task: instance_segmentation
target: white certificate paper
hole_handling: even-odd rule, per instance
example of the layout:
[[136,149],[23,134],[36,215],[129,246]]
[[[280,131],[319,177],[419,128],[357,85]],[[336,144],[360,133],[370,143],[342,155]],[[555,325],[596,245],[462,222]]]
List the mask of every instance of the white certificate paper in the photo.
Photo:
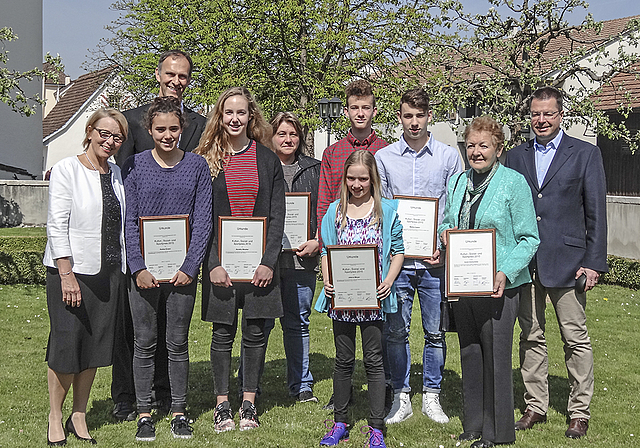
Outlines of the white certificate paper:
[[188,215],[180,215],[176,216],[164,216],[140,217],[139,223],[142,254],[148,271],[160,282],[168,282],[176,273],[182,265],[186,257],[189,243],[189,226]]
[[283,239],[283,250],[297,250],[300,246],[311,238],[310,233],[310,193],[286,193],[285,196],[286,209]]
[[266,218],[243,218],[219,217],[218,235],[219,257],[221,264],[228,274],[232,281],[251,281],[255,271],[261,261],[265,248]]
[[447,296],[490,296],[493,292],[493,285],[496,272],[495,249],[495,229],[476,229],[472,230],[451,230],[447,232]]
[[436,234],[438,214],[438,198],[417,197],[396,195],[393,199],[398,199],[398,207],[397,211],[403,227],[403,238],[405,253],[405,258],[418,258],[422,259],[431,258],[436,246]]
[[334,287],[335,293],[332,303],[332,309],[380,309],[380,302],[377,297],[377,288],[380,282],[379,276],[377,246],[373,245],[361,245],[359,246],[327,246],[329,261],[330,281]]

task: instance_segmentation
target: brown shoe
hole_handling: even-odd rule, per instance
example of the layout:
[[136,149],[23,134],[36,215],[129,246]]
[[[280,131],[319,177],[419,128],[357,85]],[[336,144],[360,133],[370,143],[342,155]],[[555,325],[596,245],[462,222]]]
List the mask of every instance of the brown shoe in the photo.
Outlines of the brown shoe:
[[547,419],[546,415],[537,413],[529,409],[527,409],[523,415],[520,420],[515,423],[515,430],[525,430],[530,429],[537,423],[546,423]]
[[586,435],[588,427],[588,420],[583,418],[574,418],[570,420],[569,426],[566,432],[565,431],[565,436],[573,439],[577,439],[582,437]]

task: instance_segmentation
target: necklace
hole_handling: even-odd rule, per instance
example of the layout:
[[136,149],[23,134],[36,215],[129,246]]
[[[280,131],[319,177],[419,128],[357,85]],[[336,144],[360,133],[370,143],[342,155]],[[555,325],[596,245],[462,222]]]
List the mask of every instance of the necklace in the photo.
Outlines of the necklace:
[[94,170],[99,172],[99,171],[92,162],[88,156],[89,155],[85,152],[84,154],[86,157],[88,161]]

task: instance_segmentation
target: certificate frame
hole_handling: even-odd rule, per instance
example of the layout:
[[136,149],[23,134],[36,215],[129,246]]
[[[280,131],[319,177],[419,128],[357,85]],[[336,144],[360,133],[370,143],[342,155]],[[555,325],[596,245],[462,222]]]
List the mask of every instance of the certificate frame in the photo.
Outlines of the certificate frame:
[[182,265],[188,251],[190,240],[189,215],[179,215],[147,216],[139,217],[139,227],[141,252],[147,269],[160,283],[169,282]]
[[[492,295],[496,272],[496,232],[494,228],[488,229],[446,230],[447,249],[446,272],[446,295],[456,297],[486,297]],[[473,263],[472,258],[479,259],[481,263]]]
[[[242,218],[229,216],[218,216],[218,256],[221,264],[227,272],[231,280],[235,282],[250,282],[256,269],[260,262],[266,249],[266,217],[246,217]],[[249,238],[246,241],[240,238]]]
[[331,301],[333,310],[381,310],[381,302],[377,295],[377,288],[380,282],[378,255],[378,245],[328,245],[327,254],[329,281],[334,287],[334,294]]
[[[433,254],[438,245],[437,235],[439,202],[438,198],[414,196],[402,195],[394,195],[393,198],[398,200],[398,211],[403,227],[403,239],[405,250],[404,257],[412,259],[432,259]],[[413,224],[404,211],[405,207],[411,207],[417,218],[423,218],[422,224],[426,223],[430,226],[425,229],[416,222]],[[425,239],[425,232],[427,235]]]
[[[283,235],[283,251],[296,251],[301,244],[311,239],[311,224],[310,220],[311,214],[311,192],[287,192],[285,195],[285,223]],[[293,205],[292,209],[289,204]]]

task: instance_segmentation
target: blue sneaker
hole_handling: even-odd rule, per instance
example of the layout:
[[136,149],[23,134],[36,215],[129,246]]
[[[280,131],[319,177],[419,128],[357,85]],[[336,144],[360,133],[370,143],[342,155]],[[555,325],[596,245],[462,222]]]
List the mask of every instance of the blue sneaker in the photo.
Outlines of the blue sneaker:
[[326,424],[329,422],[333,424],[333,425],[329,431],[322,439],[320,442],[320,446],[334,446],[338,445],[342,441],[349,441],[349,431],[346,424],[341,422],[334,422],[331,420],[325,420],[325,427],[328,428],[330,427]]
[[364,426],[360,429],[363,434],[368,435],[368,439],[365,443],[364,448],[371,448],[376,447],[387,448],[386,443],[385,445],[383,434],[381,430],[373,428],[369,426]]

